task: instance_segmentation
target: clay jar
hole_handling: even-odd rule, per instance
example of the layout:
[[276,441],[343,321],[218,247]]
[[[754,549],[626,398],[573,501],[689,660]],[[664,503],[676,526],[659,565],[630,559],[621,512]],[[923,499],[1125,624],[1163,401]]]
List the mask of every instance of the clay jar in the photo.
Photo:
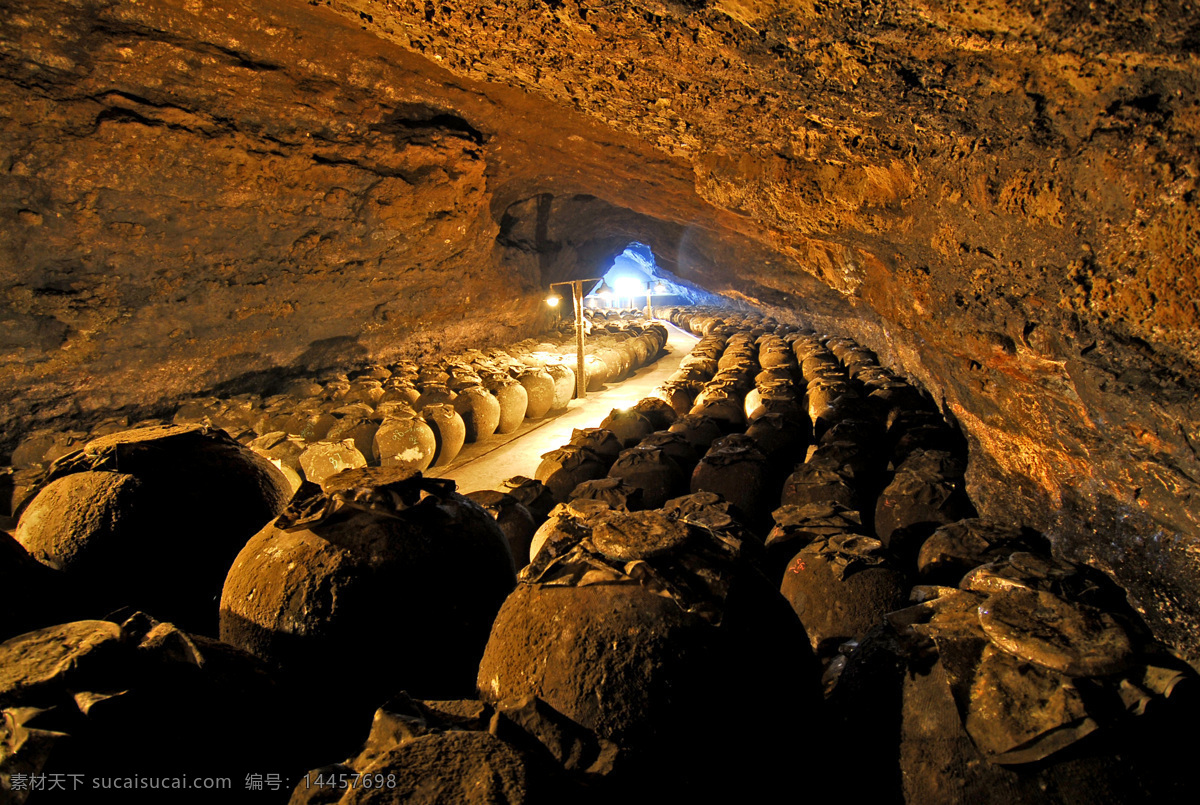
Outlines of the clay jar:
[[802,505],[783,504],[772,513],[774,524],[765,541],[766,552],[762,567],[768,578],[777,584],[781,582],[788,564],[803,547],[816,540],[852,534],[865,535],[861,513],[833,502],[820,502]]
[[515,566],[517,570],[527,564],[532,538],[538,527],[530,510],[515,497],[509,494],[494,490],[481,490],[466,495],[493,517],[506,539]]
[[350,381],[343,376],[341,377],[335,377],[327,381],[324,386],[323,397],[328,400],[342,400],[348,392],[351,386]]
[[864,499],[853,479],[847,477],[839,467],[831,466],[826,462],[806,462],[798,465],[785,481],[781,495],[781,505],[801,505],[825,502],[834,502],[853,510],[861,510],[864,505]]
[[803,461],[811,435],[808,423],[798,424],[784,415],[777,413],[764,413],[755,418],[748,426],[745,433],[755,440],[774,471],[781,473],[781,477],[786,476],[795,465]]
[[932,451],[937,450],[961,454],[965,455],[965,440],[942,421],[907,428],[895,443],[892,449],[892,460],[897,463],[903,462],[914,452],[920,450]]
[[555,555],[564,552],[588,535],[595,519],[611,513],[614,509],[607,501],[592,497],[576,497],[564,503],[555,505],[544,522],[540,525],[531,542],[529,559],[532,563],[544,547]]
[[647,418],[655,431],[666,430],[674,423],[678,416],[670,405],[657,397],[649,397],[639,400],[632,409]]
[[[796,363],[791,351],[784,346],[776,346],[769,348],[760,350],[758,358],[759,365],[764,369],[795,366]],[[781,339],[778,343],[782,344]]]
[[766,400],[787,400],[799,404],[801,396],[796,390],[794,385],[785,381],[775,381],[775,382],[760,384],[748,391],[744,399],[744,409],[748,422],[756,417],[758,410]]
[[704,369],[696,366],[679,368],[668,377],[667,382],[679,382],[696,383],[701,386],[711,380],[713,376]]
[[716,420],[700,415],[687,414],[679,418],[668,428],[668,432],[680,434],[689,442],[700,455],[706,452],[714,441],[722,435],[723,429]]
[[374,442],[375,453],[381,466],[421,471],[430,466],[437,451],[437,439],[431,427],[413,411],[403,412],[397,411],[397,415],[384,420],[375,433]]
[[326,412],[309,410],[311,411],[299,411],[286,419],[282,425],[282,430],[292,435],[298,436],[308,442],[316,442],[326,438],[328,433],[338,422],[337,418]]
[[610,413],[601,423],[601,427],[611,431],[621,442],[623,447],[631,447],[656,430],[650,420],[638,411],[631,409],[612,409]]
[[552,378],[554,382],[554,396],[550,411],[559,411],[565,409],[570,401],[574,398],[576,391],[576,377],[573,368],[561,363],[551,363],[546,366],[546,371]]
[[[1002,803],[1187,802],[1193,785],[1184,770],[1195,762],[1189,744],[1175,737],[1195,719],[1194,701],[1160,697],[1163,688],[1139,690],[1144,713],[1132,718],[1119,706],[1110,711],[1093,702],[1119,699],[1118,690],[1128,691],[1128,670],[1112,672],[1133,660],[1127,634],[1109,611],[1035,589],[1046,584],[1095,592],[1096,586],[1079,578],[1039,579],[1019,574],[1005,581],[1007,592],[974,595],[964,579],[962,589],[935,588],[937,614],[914,625],[873,631],[852,655],[830,701],[847,731],[835,741],[853,740],[856,756],[831,772],[838,775],[882,763],[890,763],[891,775],[864,775],[859,795],[873,801],[938,802],[952,789],[955,801],[994,805]],[[1116,666],[1064,671],[1040,651],[1051,646],[1073,654]],[[995,619],[1017,629],[997,633]],[[1076,727],[1085,717],[1090,723],[1085,731]]]
[[879,365],[877,357],[874,353],[867,349],[859,347],[849,351],[840,358],[852,377],[855,376],[862,370],[869,367],[875,367]]
[[548,371],[542,368],[531,368],[522,372],[519,377],[519,381],[526,391],[528,403],[525,417],[531,419],[539,419],[545,416],[553,407],[555,400],[555,381]]
[[814,425],[814,429],[821,434],[835,419],[835,402],[843,396],[857,394],[848,382],[840,379],[834,380],[817,379],[808,383],[806,390],[806,398],[809,416]]
[[706,384],[695,399],[694,405],[700,405],[710,400],[717,399],[734,399],[741,403],[747,391],[746,385],[739,380],[730,378],[715,379]]
[[414,410],[420,410],[428,405],[443,404],[452,404],[457,395],[446,386],[442,384],[430,383],[422,387],[422,392],[418,398],[413,404]]
[[247,447],[274,464],[279,471],[286,477],[293,492],[297,489],[303,480],[303,470],[298,460],[306,445],[303,440],[280,431],[275,431],[258,437],[248,443]]
[[844,372],[843,368],[832,353],[827,350],[820,349],[811,353],[801,360],[801,373],[805,381],[811,382],[823,376],[832,378],[842,376]]
[[[506,704],[515,717],[505,715],[506,707],[478,706],[482,717],[463,722],[458,702],[449,703],[449,715],[406,698],[391,701],[377,711],[368,742],[362,753],[337,769],[347,780],[383,781],[382,789],[368,784],[348,792],[341,799],[330,799],[330,792],[313,784],[297,786],[288,805],[322,805],[333,802],[354,805],[377,801],[381,790],[390,802],[421,803],[453,803],[457,805],[519,805],[546,801],[540,792],[553,789],[557,801],[573,801],[574,786],[551,775],[558,785],[542,782],[547,774],[541,758],[514,742],[497,736],[512,730],[525,737],[531,719],[536,726],[527,734],[538,735],[537,728],[545,729],[563,743],[554,746],[590,746],[596,739],[577,725],[562,725],[567,720],[555,712],[556,720],[541,717],[547,706],[537,700]],[[305,779],[330,781],[330,766],[311,770]]]
[[502,411],[500,403],[494,395],[481,386],[470,386],[460,390],[453,403],[455,409],[463,419],[466,431],[466,441],[472,443],[488,437],[495,433],[499,425]]
[[137,607],[201,633],[214,634],[217,616],[212,604],[231,562],[246,539],[284,508],[292,492],[286,479],[266,460],[220,431],[203,427],[161,426],[129,430],[96,439],[56,462],[45,484],[20,516],[15,537],[34,559],[59,571],[75,593],[99,615],[126,604]]
[[[802,365],[807,358],[818,353],[828,352],[825,348],[815,336],[805,334],[793,341],[792,348],[797,361]],[[829,353],[831,357],[833,353]]]
[[603,390],[605,384],[613,379],[609,367],[597,354],[587,354],[585,358],[586,388],[587,392],[598,392]]
[[815,540],[801,549],[789,564],[783,576],[780,590],[804,625],[814,651],[821,655],[833,655],[840,644],[849,640],[861,640],[872,627],[882,622],[884,614],[906,606],[909,588],[902,574],[893,567],[886,551],[877,539],[856,534],[846,534]]
[[[352,440],[356,448],[367,459],[368,463],[378,463],[374,450],[374,437],[380,422],[357,414],[353,414],[341,418],[328,432],[325,438],[330,441]],[[397,402],[390,405],[408,407],[403,403]],[[380,405],[388,405],[387,402]]]
[[718,493],[744,513],[747,525],[763,536],[770,530],[770,512],[778,506],[779,490],[769,471],[765,457],[749,437],[741,436],[725,437],[735,441],[718,440],[698,464],[692,474],[690,488],[693,493],[705,491]]
[[613,510],[636,511],[644,508],[642,489],[632,485],[619,478],[606,477],[581,483],[571,492],[570,501],[589,500],[601,502]]
[[680,369],[696,369],[703,373],[706,379],[710,379],[718,370],[718,360],[707,355],[699,354],[694,350],[692,354],[682,359],[679,365]]
[[877,536],[894,553],[902,557],[915,558],[921,544],[940,526],[973,516],[973,509],[962,488],[959,464],[950,453],[938,451],[917,451],[898,467],[891,481],[879,496],[876,506],[874,522]]
[[922,544],[917,559],[917,571],[922,583],[956,586],[968,572],[978,566],[1003,559],[1017,551],[1048,555],[1052,552],[1047,539],[1029,529],[1019,529],[1010,525],[976,518],[968,518],[939,528]]
[[[70,452],[73,440],[67,434],[48,431],[35,431],[23,437],[13,450],[10,459],[12,466],[23,467],[37,465],[47,465],[60,455]],[[221,410],[221,401],[215,398],[207,397],[188,400],[179,405],[172,418],[172,423],[178,425],[211,423]],[[294,394],[298,399],[308,395]],[[55,455],[46,455],[50,451],[54,451]]]
[[[68,802],[72,784],[86,788],[88,777],[129,778],[151,773],[175,778],[194,774],[201,768],[223,775],[240,768],[285,768],[321,739],[304,731],[259,661],[217,640],[189,633],[137,611],[117,620],[86,620],[63,623],[22,634],[0,645],[0,700],[4,700],[6,728],[20,736],[17,753],[5,753],[5,768],[31,768],[22,762],[35,757],[37,770],[69,770],[76,780],[50,772],[49,779],[62,781]],[[145,790],[128,790],[105,800],[124,804],[228,800],[240,798],[190,796]],[[76,697],[82,705],[57,722],[47,735],[46,713],[63,714],[64,702]],[[19,783],[14,780],[14,796],[5,794],[5,802],[24,802]]]
[[572,445],[567,445],[542,455],[542,460],[535,473],[535,479],[544,483],[555,499],[560,502],[568,500],[571,493],[578,484],[606,476],[608,463],[589,449]]
[[497,375],[487,381],[485,388],[495,396],[500,406],[500,414],[495,432],[505,434],[514,432],[521,424],[525,418],[528,407],[528,395],[523,385],[519,382],[507,376]]
[[327,478],[344,470],[364,467],[368,463],[366,457],[356,448],[353,439],[347,439],[340,441],[319,441],[308,445],[298,458],[306,480],[319,484]]
[[639,355],[639,365],[643,366],[651,363],[655,361],[660,353],[664,342],[660,341],[657,335],[648,332],[635,339],[633,344]]
[[454,698],[467,694],[494,616],[515,580],[509,548],[495,521],[475,503],[453,491],[453,482],[425,479],[386,467],[344,473],[326,491],[302,490],[286,513],[253,537],[233,562],[221,598],[221,639],[253,654],[280,671],[283,679],[303,689],[307,707],[346,707],[368,712],[400,689],[419,697]]
[[687,492],[688,477],[675,461],[661,448],[637,446],[623,451],[608,472],[609,477],[621,479],[631,486],[641,489],[643,506],[648,509],[661,508],[667,500]]
[[668,430],[661,430],[651,434],[638,443],[638,447],[661,449],[673,460],[677,463],[689,478],[702,453],[698,452],[683,434],[672,432]]
[[668,381],[662,384],[655,392],[657,396],[668,404],[677,415],[682,416],[690,412],[696,397],[702,387],[698,381]]
[[624,378],[626,378],[634,372],[640,367],[641,363],[639,359],[638,351],[632,340],[626,340],[613,348],[620,355],[623,369]]
[[570,444],[590,449],[610,466],[615,462],[623,448],[621,441],[610,431],[604,428],[577,428],[572,431]]
[[799,374],[798,369],[794,367],[782,366],[774,367],[761,370],[754,378],[755,385],[767,385],[777,382],[791,384],[795,389],[796,385],[796,378]]
[[[622,746],[630,763],[644,774],[638,794],[654,791],[657,780],[688,801],[720,801],[696,796],[714,786],[745,785],[744,764],[753,754],[766,776],[781,768],[796,769],[781,757],[804,757],[806,730],[774,732],[771,742],[747,742],[746,735],[762,734],[768,723],[812,723],[818,704],[816,668],[800,623],[764,578],[737,554],[736,540],[719,538],[709,530],[650,511],[602,513],[579,525],[583,541],[547,542],[497,616],[477,677],[478,692],[488,702],[534,694],[568,717]],[[708,588],[698,582],[703,578],[718,580]],[[590,581],[603,572],[604,584]],[[623,572],[637,566],[634,577]]]
[[466,439],[466,426],[460,414],[450,404],[435,404],[426,406],[420,409],[420,415],[433,431],[435,437],[436,445],[432,466],[444,466],[452,462],[462,449]]
[[416,384],[420,387],[424,388],[430,385],[444,385],[449,379],[449,375],[440,365],[434,364],[426,364],[419,367],[418,371]]
[[390,380],[384,382],[384,387],[385,391],[379,402],[399,401],[412,405],[420,398],[421,392],[411,383],[407,381],[398,381]]
[[726,349],[718,363],[719,370],[734,369],[742,373],[749,372],[751,377],[761,369],[757,364],[752,348],[748,349],[743,347],[731,346]]
[[384,396],[385,392],[379,380],[367,378],[353,380],[342,399],[345,402],[363,402],[373,407]]
[[625,379],[630,369],[628,356],[614,348],[602,348],[597,350],[596,355],[608,368],[607,382],[617,383]]
[[514,476],[501,483],[496,489],[511,495],[528,508],[538,525],[545,521],[552,509],[557,505],[553,496],[542,482],[523,476]]
[[466,364],[459,363],[448,366],[449,378],[446,384],[451,390],[458,392],[466,388],[482,384],[482,379],[473,366]]
[[373,364],[361,368],[348,373],[348,377],[352,380],[365,379],[370,379],[382,382],[387,380],[392,376],[392,372],[386,367],[378,364]]
[[678,519],[704,526],[718,533],[730,533],[742,541],[744,546],[751,547],[753,538],[746,539],[747,531],[742,523],[743,515],[733,505],[717,494],[709,492],[701,492],[678,497],[667,501],[662,508],[665,513]]
[[724,433],[730,433],[744,429],[746,423],[745,414],[741,397],[721,397],[712,396],[694,405],[689,414],[693,416],[702,416],[718,423]]

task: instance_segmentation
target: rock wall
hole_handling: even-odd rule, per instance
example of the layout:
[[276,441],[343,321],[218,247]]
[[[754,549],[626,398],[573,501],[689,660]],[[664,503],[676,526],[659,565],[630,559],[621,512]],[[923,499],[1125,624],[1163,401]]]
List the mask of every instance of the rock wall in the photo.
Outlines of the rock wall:
[[[606,122],[692,164],[697,192],[714,206],[750,216],[769,230],[768,242],[784,260],[758,260],[706,278],[710,286],[861,338],[923,381],[967,431],[974,445],[973,492],[984,511],[1036,524],[1055,534],[1062,549],[1106,568],[1128,586],[1158,628],[1200,659],[1200,610],[1190,592],[1200,571],[1199,412],[1194,376],[1200,348],[1196,134],[1200,127],[1200,25],[1186,3],[965,2],[836,3],[736,0],[681,2],[489,2],[463,8],[418,1],[333,0],[331,6],[460,75],[520,87]],[[830,317],[809,309],[797,268],[842,293],[853,314]]]
[[1200,25],[1183,2],[880,2],[508,0],[448,5],[423,0],[235,3],[230,0],[13,0],[0,18],[0,414],[5,445],[34,423],[252,382],[260,374],[523,338],[546,321],[540,300],[547,282],[593,275],[632,239],[652,244],[661,265],[689,282],[864,342],[926,384],[973,441],[972,492],[983,511],[1047,528],[1061,548],[1107,569],[1127,586],[1161,636],[1199,660],[1200,411],[1194,378],[1200,347],[1196,193]]
[[[706,205],[695,193],[685,166],[628,137],[517,90],[465,82],[332,14],[297,3],[94,2],[14,3],[0,23],[0,309],[3,439],[8,445],[31,425],[60,417],[154,403],[216,386],[235,388],[280,368],[297,370],[518,340],[545,325],[544,287],[574,269],[574,262],[547,263],[549,240],[522,242],[504,213],[530,198],[563,199],[548,216],[554,231],[596,231],[593,213],[575,197],[598,198],[611,233],[628,228],[660,242],[691,219],[733,238],[750,224]],[[587,252],[595,260],[620,252],[630,240],[615,236]],[[672,221],[648,215],[662,200],[671,206]]]

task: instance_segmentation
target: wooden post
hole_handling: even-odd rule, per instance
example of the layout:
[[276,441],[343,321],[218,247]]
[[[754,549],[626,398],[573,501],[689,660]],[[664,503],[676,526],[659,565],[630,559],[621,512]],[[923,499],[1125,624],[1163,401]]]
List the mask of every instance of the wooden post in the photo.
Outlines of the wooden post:
[[585,373],[585,337],[583,307],[583,281],[572,281],[573,298],[576,320],[577,342],[577,365],[576,376],[577,386],[576,397],[583,400],[586,396],[587,379]]

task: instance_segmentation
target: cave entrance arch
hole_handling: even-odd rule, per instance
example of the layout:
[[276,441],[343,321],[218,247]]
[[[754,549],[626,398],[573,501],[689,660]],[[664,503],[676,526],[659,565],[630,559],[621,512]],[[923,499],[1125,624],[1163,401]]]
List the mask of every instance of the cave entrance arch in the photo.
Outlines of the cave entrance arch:
[[[689,303],[681,290],[657,264],[653,251],[649,245],[633,240],[617,255],[603,275],[603,285],[596,288],[585,298],[585,303],[589,308],[647,309],[660,306],[685,304]],[[600,294],[601,287],[611,291],[611,295],[604,296]]]

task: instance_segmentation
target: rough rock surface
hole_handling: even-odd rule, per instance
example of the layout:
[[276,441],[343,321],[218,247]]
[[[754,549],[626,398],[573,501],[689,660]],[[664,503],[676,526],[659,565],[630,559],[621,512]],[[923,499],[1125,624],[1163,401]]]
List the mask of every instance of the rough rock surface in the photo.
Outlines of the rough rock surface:
[[853,337],[926,385],[971,439],[968,487],[982,514],[1033,524],[1069,553],[1115,574],[1161,636],[1200,661],[1200,605],[1196,601],[1200,411],[1194,381],[1200,338],[1196,260],[1200,27],[1184,2],[848,2],[830,6],[805,0],[496,0],[462,5],[408,0],[336,0],[332,3],[14,0],[0,20],[0,420],[6,446],[35,424],[127,406],[149,406],[180,392],[251,384],[269,372],[523,337],[544,322],[540,298],[547,282],[588,275],[633,239],[652,244],[661,265],[685,280],[790,319]]
[[[302,717],[294,716],[264,667],[249,655],[219,641],[191,634],[137,611],[120,623],[107,620],[72,621],[31,631],[0,644],[0,756],[0,797],[14,805],[55,800],[48,787],[30,781],[40,776],[61,781],[62,800],[70,800],[73,780],[79,780],[78,791],[95,776],[110,779],[140,778],[142,785],[123,783],[122,803],[200,802],[203,798],[179,789],[164,795],[162,788],[181,788],[162,779],[192,774],[197,767],[238,780],[260,768],[280,768],[312,754],[310,734],[300,738]],[[239,804],[255,801],[233,788],[221,800]],[[258,801],[273,802],[257,790]],[[148,784],[148,774],[162,775]]]

